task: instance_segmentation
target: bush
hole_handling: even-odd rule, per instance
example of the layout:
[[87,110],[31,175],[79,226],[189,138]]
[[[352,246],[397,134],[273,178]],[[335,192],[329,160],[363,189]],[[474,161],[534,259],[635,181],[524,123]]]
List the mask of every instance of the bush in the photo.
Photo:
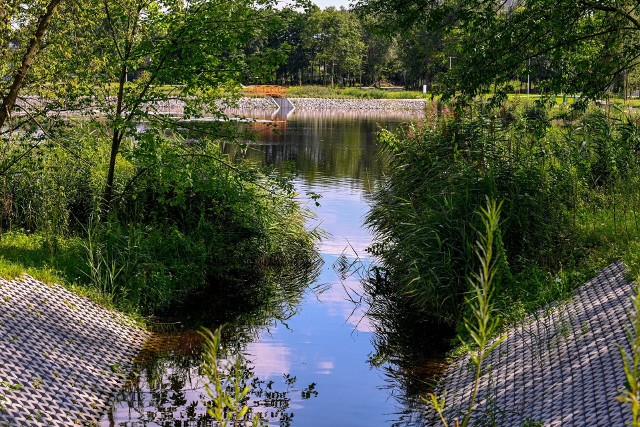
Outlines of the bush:
[[[0,209],[2,230],[19,230],[40,235],[53,255],[56,251],[57,242],[66,237],[77,236],[85,241],[86,263],[73,277],[82,277],[120,307],[149,314],[185,301],[193,294],[207,289],[219,292],[221,301],[228,292],[247,294],[256,292],[255,286],[270,268],[311,268],[316,260],[315,243],[318,234],[305,229],[306,210],[297,203],[291,183],[285,179],[273,179],[261,172],[258,166],[250,164],[233,164],[220,152],[217,142],[205,139],[189,140],[176,133],[148,130],[138,133],[135,140],[127,141],[117,162],[114,201],[107,214],[100,207],[107,168],[109,141],[88,124],[65,128],[61,144],[38,147],[33,156],[26,156],[3,176],[3,197]],[[7,159],[21,151],[16,144],[15,153],[6,153]]]
[[[393,283],[398,294],[410,299],[426,318],[455,325],[464,313],[464,296],[468,290],[467,276],[477,268],[472,249],[478,223],[473,214],[487,197],[503,201],[502,221],[497,243],[500,256],[501,282],[496,285],[496,305],[508,319],[523,307],[528,311],[571,290],[569,285],[557,286],[552,282],[561,275],[580,280],[586,275],[561,271],[583,264],[585,259],[594,260],[593,249],[607,236],[617,233],[635,217],[636,204],[625,204],[626,220],[622,221],[620,193],[628,194],[627,200],[637,200],[638,190],[631,190],[640,170],[638,162],[638,127],[632,118],[617,116],[612,119],[599,110],[589,111],[573,125],[559,124],[553,120],[554,111],[540,104],[511,105],[495,109],[480,105],[452,114],[440,114],[418,125],[410,125],[398,136],[384,131],[380,137],[391,163],[391,173],[375,194],[375,203],[366,221],[376,234],[376,242],[369,250],[383,261],[388,281]],[[615,213],[604,221],[602,216],[605,211]],[[603,226],[584,227],[597,223]],[[631,238],[637,238],[637,228]]]

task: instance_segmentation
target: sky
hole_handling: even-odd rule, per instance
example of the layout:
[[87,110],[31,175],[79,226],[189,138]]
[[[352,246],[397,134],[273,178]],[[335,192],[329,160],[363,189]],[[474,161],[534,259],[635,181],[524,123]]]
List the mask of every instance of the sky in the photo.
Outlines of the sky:
[[324,9],[331,6],[338,8],[343,5],[345,8],[349,8],[349,0],[313,0],[313,2],[321,8]]

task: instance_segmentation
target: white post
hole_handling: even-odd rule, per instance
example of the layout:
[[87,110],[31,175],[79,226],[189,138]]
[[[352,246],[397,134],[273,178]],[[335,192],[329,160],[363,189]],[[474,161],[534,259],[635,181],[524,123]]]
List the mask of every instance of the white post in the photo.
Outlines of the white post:
[[530,58],[528,61],[528,65],[527,86],[527,98],[529,98],[530,92]]

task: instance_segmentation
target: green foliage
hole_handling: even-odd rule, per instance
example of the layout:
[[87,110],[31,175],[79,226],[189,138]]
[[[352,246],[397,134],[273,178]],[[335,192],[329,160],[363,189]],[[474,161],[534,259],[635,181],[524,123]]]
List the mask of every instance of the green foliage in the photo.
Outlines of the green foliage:
[[377,240],[370,250],[384,262],[388,279],[399,294],[411,299],[415,307],[430,319],[455,324],[463,317],[463,298],[468,288],[466,277],[478,268],[472,249],[474,232],[480,225],[473,215],[486,197],[503,199],[503,224],[496,237],[496,251],[501,254],[500,279],[496,284],[496,306],[503,320],[514,320],[546,303],[568,295],[574,287],[615,257],[634,258],[631,244],[639,238],[636,216],[638,207],[638,176],[637,125],[633,117],[616,114],[610,117],[596,108],[579,118],[556,119],[562,111],[536,104],[512,105],[498,109],[482,106],[452,115],[447,113],[438,115],[425,123],[408,127],[403,135],[382,134],[393,172],[375,195],[375,204],[367,221],[376,233]]
[[324,10],[316,10],[309,17],[309,23],[307,27],[307,39],[312,45],[311,49],[316,52],[318,62],[322,64],[330,80],[332,87],[336,82],[336,75],[340,75],[348,81],[355,78],[361,71],[362,61],[365,47],[362,38],[362,31],[359,22],[355,16],[350,12],[330,7]]
[[[66,242],[75,236],[77,254],[87,264],[59,270],[69,283],[88,283],[115,305],[128,310],[152,313],[188,299],[193,292],[208,289],[226,296],[256,293],[255,287],[267,270],[297,268],[309,272],[317,257],[314,246],[318,233],[306,230],[304,221],[309,214],[295,201],[295,194],[287,178],[273,179],[261,172],[257,166],[249,163],[233,164],[221,154],[217,144],[203,137],[195,143],[178,134],[167,135],[150,129],[139,134],[136,140],[124,140],[122,156],[117,157],[113,208],[107,217],[99,217],[99,206],[109,157],[109,142],[96,131],[101,128],[86,124],[61,130],[60,140],[56,139],[35,149],[33,156],[25,157],[4,175],[0,223],[4,230],[20,230],[39,236],[44,262],[64,254]],[[6,157],[12,156],[11,148],[7,148]]]
[[[472,340],[473,348],[470,353],[470,360],[475,366],[474,383],[468,405],[465,412],[461,427],[467,427],[475,410],[475,401],[483,372],[483,363],[487,356],[501,343],[504,338],[493,338],[498,328],[498,323],[493,306],[492,297],[494,290],[494,284],[500,272],[499,267],[499,258],[494,257],[495,236],[498,236],[501,205],[494,200],[487,199],[486,207],[481,207],[478,213],[484,227],[483,231],[479,231],[475,252],[480,265],[478,271],[471,274],[468,279],[471,286],[471,292],[466,298],[466,303],[472,313],[472,317],[464,319],[464,324]],[[444,416],[446,401],[444,396],[438,398],[435,394],[429,393],[429,401],[434,409],[439,415],[445,427],[450,426]],[[504,254],[497,253],[498,257]]]
[[221,327],[214,332],[203,327],[199,332],[203,339],[202,366],[204,375],[211,382],[204,387],[211,401],[207,407],[207,413],[222,427],[226,427],[231,422],[233,426],[245,425],[258,426],[262,425],[260,414],[255,414],[249,425],[250,407],[246,404],[252,387],[248,383],[244,369],[243,358],[241,354],[235,354],[235,363],[220,358],[221,334]]
[[[298,267],[307,272],[317,257],[313,244],[319,234],[305,230],[306,211],[298,205],[289,179],[271,177],[254,164],[233,164],[217,149],[220,141],[230,142],[245,136],[221,113],[219,100],[234,97],[241,79],[272,71],[274,62],[262,63],[264,58],[278,57],[277,49],[248,52],[247,46],[273,33],[276,22],[263,18],[274,13],[274,2],[236,0],[222,3],[204,0],[185,3],[178,1],[92,1],[81,3],[38,1],[0,3],[0,26],[7,27],[5,10],[13,13],[10,32],[0,34],[0,48],[9,61],[0,65],[0,95],[4,103],[16,94],[9,88],[18,66],[28,52],[33,33],[45,41],[45,48],[29,53],[29,74],[19,88],[30,97],[21,99],[16,110],[9,104],[1,113],[23,112],[0,122],[0,231],[19,231],[41,240],[42,262],[57,260],[70,240],[78,244],[84,264],[51,268],[69,283],[88,283],[117,307],[149,314],[166,308],[204,290],[238,298],[261,294],[254,289],[269,269]],[[58,6],[46,15],[50,25],[45,36],[35,29],[44,6]],[[207,114],[214,119],[206,129],[183,120]],[[179,105],[177,115],[162,114],[165,104]],[[62,111],[71,115],[51,114]]]
[[594,98],[606,92],[613,82],[622,78],[626,70],[637,66],[640,21],[635,2],[627,0],[613,2],[529,0],[525,2],[488,2],[480,0],[411,0],[407,1],[361,0],[355,4],[362,14],[373,14],[390,29],[397,31],[404,28],[424,28],[439,35],[447,43],[439,52],[455,58],[450,71],[438,75],[444,84],[440,89],[447,97],[460,96],[470,99],[477,95],[491,91],[507,91],[509,83],[515,77],[527,81],[526,75],[531,75],[541,89],[552,94],[567,93],[580,93],[584,96]]

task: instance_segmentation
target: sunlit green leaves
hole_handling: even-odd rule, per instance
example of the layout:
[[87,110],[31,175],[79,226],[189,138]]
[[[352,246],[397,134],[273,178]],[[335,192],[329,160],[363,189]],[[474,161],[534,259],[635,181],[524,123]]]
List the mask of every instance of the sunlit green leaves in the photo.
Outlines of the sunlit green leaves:
[[[426,0],[398,1],[363,0],[357,3],[362,11],[379,15],[393,27],[393,21],[400,22],[409,27],[417,22],[426,22],[428,29],[449,37],[457,33],[454,52],[448,54],[456,58],[450,71],[443,75],[445,96],[462,95],[469,98],[493,90],[506,90],[510,80],[532,74],[537,84],[552,93],[578,93],[593,98],[607,90],[613,81],[623,70],[635,67],[640,50],[640,22],[636,2],[629,0],[610,2],[530,0],[512,5],[508,2],[455,0],[439,1]],[[534,73],[530,63],[545,63],[544,69]]]

